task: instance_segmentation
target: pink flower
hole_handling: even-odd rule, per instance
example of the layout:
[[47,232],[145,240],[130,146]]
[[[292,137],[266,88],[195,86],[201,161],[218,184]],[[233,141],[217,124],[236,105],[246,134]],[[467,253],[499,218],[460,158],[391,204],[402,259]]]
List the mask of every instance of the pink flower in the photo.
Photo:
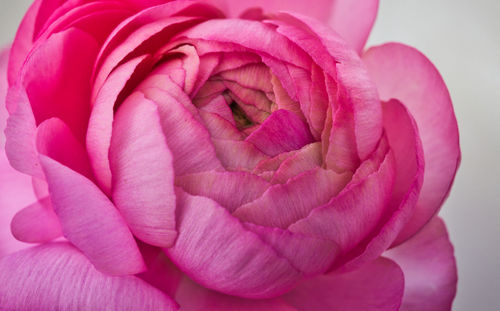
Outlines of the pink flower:
[[[450,310],[456,287],[455,258],[443,222],[435,215],[449,192],[460,158],[457,126],[448,91],[435,67],[417,50],[395,42],[362,51],[377,12],[377,0],[263,1],[208,1],[122,0],[80,1],[36,0],[26,15],[11,48],[7,71],[7,50],[1,55],[1,70],[8,73],[8,89],[2,80],[0,98],[6,94],[7,122],[5,151],[14,172],[3,155],[0,160],[2,195],[0,202],[0,309],[31,310],[35,309],[228,310]],[[13,240],[6,231],[8,221],[17,240],[41,245],[29,248]]]

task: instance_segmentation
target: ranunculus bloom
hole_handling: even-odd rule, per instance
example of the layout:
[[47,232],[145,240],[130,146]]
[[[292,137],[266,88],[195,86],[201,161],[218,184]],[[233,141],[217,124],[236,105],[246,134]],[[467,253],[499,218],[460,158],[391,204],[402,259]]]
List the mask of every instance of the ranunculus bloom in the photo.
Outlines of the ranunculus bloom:
[[[142,1],[36,0],[25,16],[12,46],[7,70],[7,51],[2,54],[1,68],[9,83],[1,82],[8,112],[5,151],[13,170],[1,156],[1,198],[0,309],[30,310],[35,309],[234,310],[449,310],[456,291],[456,270],[454,256],[443,222],[435,216],[448,193],[460,159],[457,127],[449,95],[437,70],[420,52],[396,42],[361,51],[374,21],[378,4],[377,0],[265,1]],[[7,236],[6,228],[10,219],[12,233],[19,241],[42,244],[29,248]],[[7,115],[2,106],[2,123]]]

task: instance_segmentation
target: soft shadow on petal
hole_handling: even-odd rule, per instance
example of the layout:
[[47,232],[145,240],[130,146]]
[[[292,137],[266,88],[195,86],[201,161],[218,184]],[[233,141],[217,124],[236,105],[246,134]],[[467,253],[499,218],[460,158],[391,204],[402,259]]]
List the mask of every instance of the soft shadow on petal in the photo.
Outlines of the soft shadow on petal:
[[0,259],[0,290],[1,294],[0,309],[5,310],[50,310],[54,309],[67,310],[83,309],[88,310],[177,310],[177,305],[172,299],[147,283],[134,276],[112,277],[97,271],[84,255],[68,243],[50,243],[11,254]]
[[449,239],[444,222],[438,217],[434,217],[420,232],[404,243],[384,253],[384,255],[393,260],[400,266],[403,271],[405,278],[405,291],[401,311],[415,311],[424,310],[447,311],[451,310],[452,303],[456,293],[457,279],[457,270],[453,247]]
[[460,161],[460,153],[458,129],[449,93],[443,80],[437,70],[427,58],[414,48],[397,43],[390,43],[371,48],[363,55],[363,59],[373,80],[377,85],[382,100],[388,100],[392,98],[398,99],[405,105],[415,119],[423,146],[425,162],[425,173],[424,180],[417,206],[412,218],[400,234],[395,244],[400,243],[414,234],[424,226],[438,211],[449,192]]

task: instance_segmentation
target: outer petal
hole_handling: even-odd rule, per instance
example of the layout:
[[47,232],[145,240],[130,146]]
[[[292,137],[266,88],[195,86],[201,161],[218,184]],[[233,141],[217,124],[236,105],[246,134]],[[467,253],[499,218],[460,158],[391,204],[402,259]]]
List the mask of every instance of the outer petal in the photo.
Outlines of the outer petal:
[[301,274],[285,259],[281,257],[255,234],[245,229],[240,222],[214,201],[207,198],[189,195],[179,189],[177,193],[178,205],[178,237],[174,246],[165,250],[173,262],[188,275],[203,286],[231,295],[252,298],[266,298],[278,296],[291,288],[301,278]]
[[379,0],[335,0],[333,5],[332,16],[330,20],[330,24],[334,30],[340,34],[351,46],[353,48],[361,54],[364,46],[367,40],[375,20],[378,10]]
[[9,223],[16,212],[26,205],[33,203],[36,199],[33,193],[30,177],[19,172],[13,169],[10,165],[5,154],[4,148],[5,142],[4,130],[8,113],[5,107],[5,97],[7,90],[7,79],[6,75],[8,54],[8,49],[0,51],[0,256],[28,246],[15,240],[10,231]]
[[113,180],[113,200],[130,227],[135,236],[149,244],[162,247],[170,247],[176,237],[175,222],[175,208],[174,175],[172,154],[167,146],[160,122],[157,106],[152,102],[144,98],[143,93],[135,93],[122,104],[116,115],[113,125],[113,133],[110,151],[110,161]]
[[301,311],[329,310],[334,311],[393,311],[398,310],[402,299],[404,287],[404,276],[399,266],[389,259],[384,258],[380,258],[372,262],[355,271],[343,274],[331,274],[315,278],[305,282],[284,296],[287,301]]
[[254,299],[247,299],[226,295],[213,291],[207,289],[184,277],[179,285],[175,297],[176,301],[180,304],[183,311],[204,311],[208,310],[227,311],[294,311],[295,309],[280,298],[256,300]]
[[415,212],[411,220],[403,230],[395,243],[400,243],[414,234],[428,222],[436,213],[449,193],[460,159],[459,138],[457,124],[448,90],[437,70],[425,56],[413,48],[397,43],[390,43],[385,45],[372,48],[364,54],[363,58],[370,74],[376,83],[381,97],[384,100],[395,98],[401,101],[408,109],[415,119],[417,124],[423,146],[425,162],[425,174],[422,188]]
[[96,270],[83,254],[68,243],[51,243],[18,252],[0,259],[0,309],[5,310],[136,310],[178,310],[175,302],[167,296],[147,283],[133,276],[114,277],[106,275]]
[[457,271],[456,264],[453,252],[453,247],[449,239],[444,222],[438,217],[434,217],[419,233],[403,244],[386,252],[384,255],[394,260],[402,268],[405,278],[405,291],[401,310],[406,311],[429,310],[442,311],[451,310],[451,305],[456,293],[457,277]]
[[48,157],[40,154],[40,161],[46,176],[54,209],[61,222],[63,232],[66,238],[85,253],[85,254],[98,269],[112,275],[135,274],[144,269],[144,263],[132,235],[123,219],[115,207],[93,182],[81,175]]
[[[338,2],[333,0],[315,0],[314,5],[312,5],[306,1],[300,0],[254,0],[250,1],[227,1],[228,5],[228,9],[231,16],[235,17],[242,13],[249,8],[262,8],[267,13],[273,13],[278,11],[285,10],[308,15],[324,22],[329,21],[332,3]],[[342,3],[343,1],[337,1]]]
[[395,156],[396,172],[394,187],[389,201],[386,206],[386,215],[382,220],[373,233],[373,236],[359,245],[356,250],[352,252],[352,260],[343,267],[350,269],[357,267],[368,260],[372,260],[380,256],[382,252],[389,248],[411,216],[417,202],[419,193],[422,185],[424,169],[423,152],[417,129],[415,122],[405,107],[398,100],[392,100],[383,104],[384,118],[384,128],[386,132],[391,149]]

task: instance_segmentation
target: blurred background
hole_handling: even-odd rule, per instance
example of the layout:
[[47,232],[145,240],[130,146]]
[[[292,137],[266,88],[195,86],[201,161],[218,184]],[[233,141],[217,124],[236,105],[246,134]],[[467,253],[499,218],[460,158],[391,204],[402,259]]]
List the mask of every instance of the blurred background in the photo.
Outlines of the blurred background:
[[[461,135],[462,161],[453,189],[440,214],[446,221],[457,259],[459,276],[458,291],[453,310],[457,311],[484,310],[499,310],[500,288],[500,192],[500,15],[500,0],[380,0],[380,9],[374,29],[369,40],[368,47],[390,41],[399,41],[416,47],[429,57],[441,73],[449,88],[453,101]],[[18,25],[31,0],[0,0],[0,46],[7,45],[13,38]]]

